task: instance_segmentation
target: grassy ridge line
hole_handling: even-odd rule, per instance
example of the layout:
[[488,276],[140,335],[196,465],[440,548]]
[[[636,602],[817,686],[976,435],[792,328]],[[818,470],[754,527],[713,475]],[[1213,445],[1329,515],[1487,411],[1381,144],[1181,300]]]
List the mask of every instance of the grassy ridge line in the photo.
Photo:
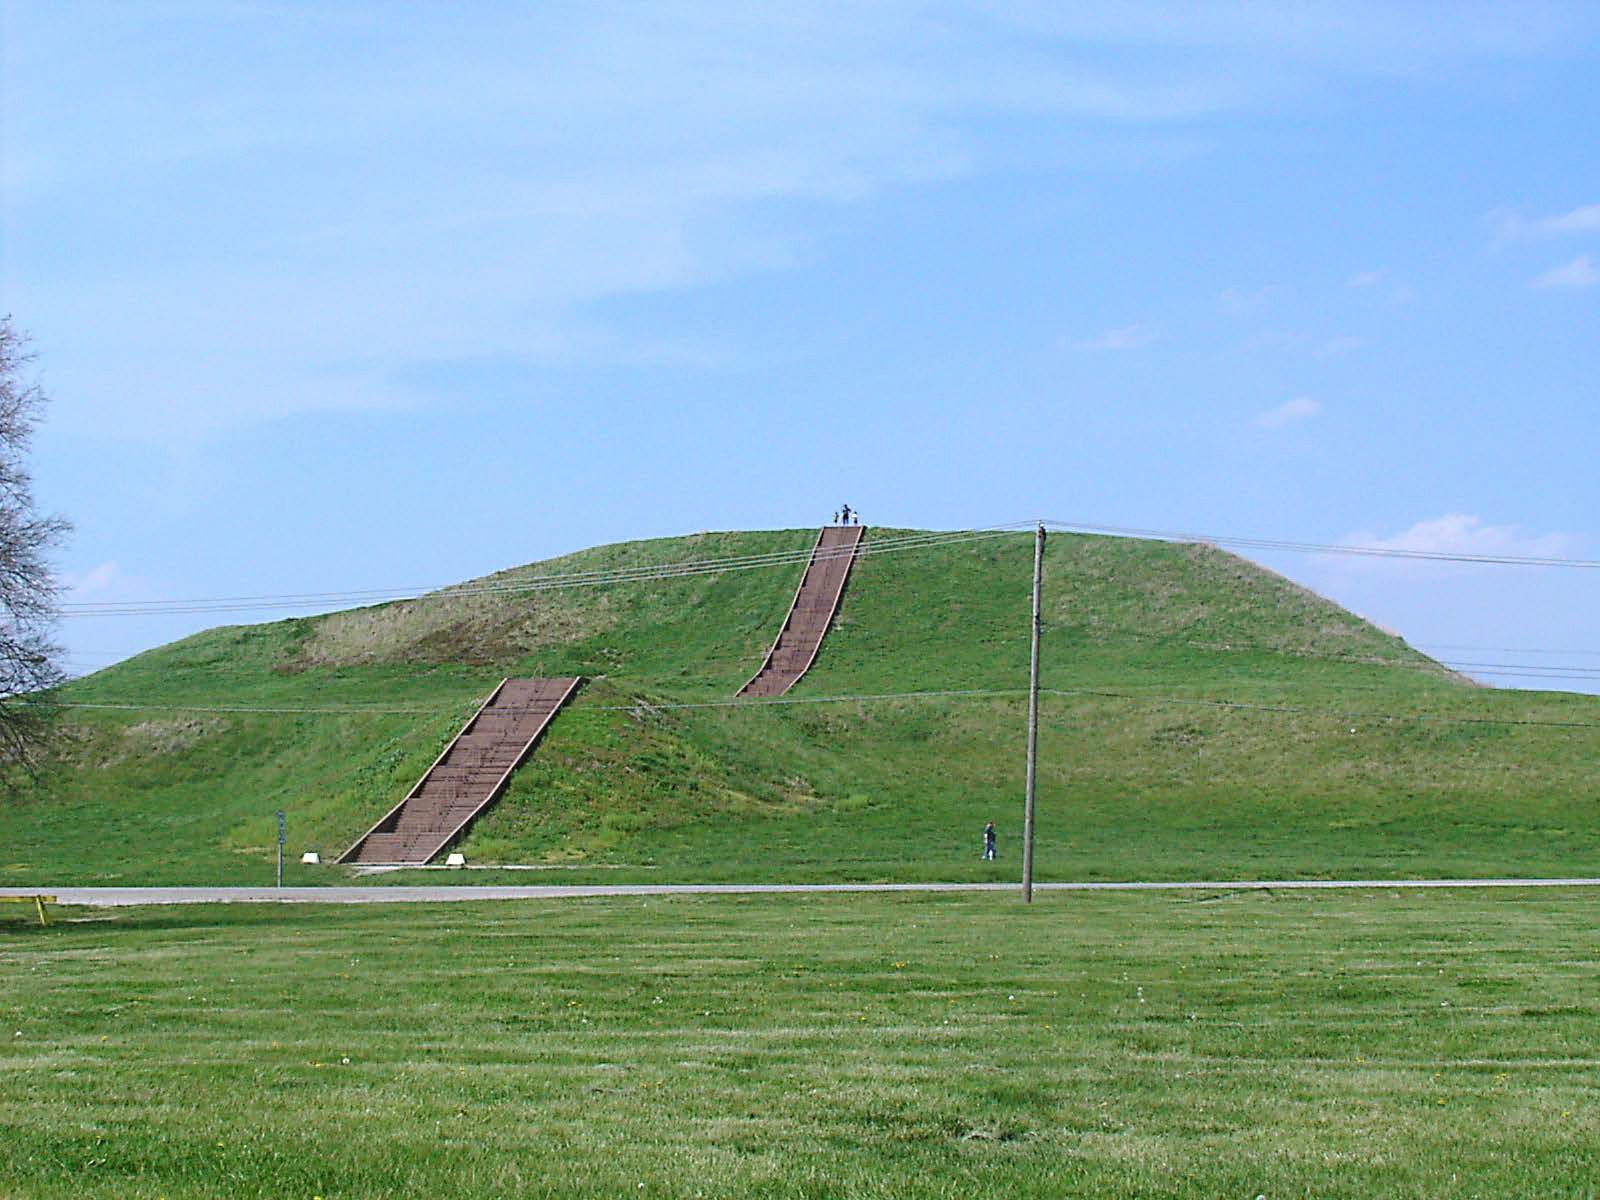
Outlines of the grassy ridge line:
[[[475,702],[504,674],[581,674],[591,680],[463,847],[472,861],[626,864],[646,879],[971,879],[1013,874],[1022,710],[1018,697],[672,710],[663,704],[726,700],[759,662],[793,594],[796,566],[565,592],[389,604],[341,614],[209,631],[71,684],[64,697],[92,701],[437,707],[436,716],[74,713],[72,750],[40,784],[0,810],[0,881],[261,883],[271,876],[273,810],[290,812],[291,849],[337,854],[410,786]],[[1475,718],[1600,719],[1593,698],[1475,688],[1353,615],[1233,556],[1202,547],[1053,534],[1047,549],[1044,681],[1051,688],[1112,690],[1131,698],[1046,696],[1041,746],[1040,877],[1182,878],[1308,875],[1588,874],[1600,861],[1600,836],[1587,782],[1596,738],[1586,731],[1345,719],[1336,713],[1424,712]],[[795,697],[1025,685],[1031,534],[863,558],[853,571],[835,627]],[[716,535],[608,546],[525,571],[611,569],[810,546],[812,530]],[[1002,864],[988,869],[973,860],[975,830],[990,816],[1002,823]],[[1173,705],[1160,697],[1220,697],[1313,711],[1268,713]],[[303,883],[336,877],[290,870]]]
[[10,921],[0,958],[5,1188],[34,1197],[521,1196],[813,1197],[1386,1195],[1581,1196],[1600,1172],[1600,1115],[1595,1106],[1594,900],[1573,893],[1041,897],[1028,909],[1008,897],[757,897],[390,908],[227,906],[93,913],[45,930]]

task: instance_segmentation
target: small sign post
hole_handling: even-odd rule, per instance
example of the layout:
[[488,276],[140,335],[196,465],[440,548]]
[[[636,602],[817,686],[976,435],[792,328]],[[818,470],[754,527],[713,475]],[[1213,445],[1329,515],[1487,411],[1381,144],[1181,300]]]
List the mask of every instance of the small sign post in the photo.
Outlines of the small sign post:
[[283,850],[286,840],[286,817],[283,809],[276,812],[277,828],[277,839],[276,887],[282,888],[283,864]]

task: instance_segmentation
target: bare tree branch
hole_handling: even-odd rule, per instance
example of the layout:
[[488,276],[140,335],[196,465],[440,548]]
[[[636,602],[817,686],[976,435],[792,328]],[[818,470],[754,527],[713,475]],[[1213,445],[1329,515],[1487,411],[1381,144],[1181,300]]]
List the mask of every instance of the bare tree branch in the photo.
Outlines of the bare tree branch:
[[62,681],[61,650],[51,637],[62,589],[51,568],[49,554],[62,543],[70,527],[63,517],[37,513],[28,463],[32,437],[47,401],[37,383],[23,377],[30,359],[25,338],[14,330],[10,316],[0,317],[0,763],[35,768],[51,730],[50,709],[31,702],[36,694]]

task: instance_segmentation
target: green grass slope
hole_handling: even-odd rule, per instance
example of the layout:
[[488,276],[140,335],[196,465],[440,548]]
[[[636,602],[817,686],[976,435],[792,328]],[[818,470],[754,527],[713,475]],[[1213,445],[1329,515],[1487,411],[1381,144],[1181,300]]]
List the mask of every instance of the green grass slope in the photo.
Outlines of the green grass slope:
[[[0,808],[0,882],[261,882],[271,877],[273,812],[289,813],[291,849],[334,857],[401,796],[502,675],[583,674],[587,685],[461,847],[470,861],[563,867],[562,880],[1013,878],[1020,810],[1031,534],[895,548],[902,531],[873,530],[817,663],[784,704],[720,706],[754,670],[784,616],[801,568],[794,564],[606,586],[498,594],[469,589],[327,616],[210,630],[73,683],[58,697],[69,704],[138,706],[65,709],[63,750],[36,782],[17,781]],[[1275,575],[1212,548],[1052,534],[1047,555],[1037,868],[1041,878],[1596,873],[1600,838],[1590,763],[1600,742],[1600,703],[1589,697],[1476,688],[1369,624]],[[699,535],[603,547],[492,577],[495,583],[808,548],[814,530]],[[1001,828],[1000,863],[977,862],[978,829],[990,818]],[[340,868],[291,869],[296,882],[343,880]],[[911,692],[987,693],[836,702],[831,699]]]

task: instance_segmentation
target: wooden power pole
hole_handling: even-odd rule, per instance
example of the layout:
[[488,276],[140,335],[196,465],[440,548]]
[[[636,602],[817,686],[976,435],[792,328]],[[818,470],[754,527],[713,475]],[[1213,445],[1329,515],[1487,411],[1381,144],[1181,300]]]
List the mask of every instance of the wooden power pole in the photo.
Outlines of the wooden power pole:
[[1022,900],[1031,904],[1033,888],[1033,863],[1040,653],[1042,566],[1045,543],[1045,529],[1042,522],[1036,527],[1032,600],[1031,657],[1026,759],[1025,803],[1022,860]]

